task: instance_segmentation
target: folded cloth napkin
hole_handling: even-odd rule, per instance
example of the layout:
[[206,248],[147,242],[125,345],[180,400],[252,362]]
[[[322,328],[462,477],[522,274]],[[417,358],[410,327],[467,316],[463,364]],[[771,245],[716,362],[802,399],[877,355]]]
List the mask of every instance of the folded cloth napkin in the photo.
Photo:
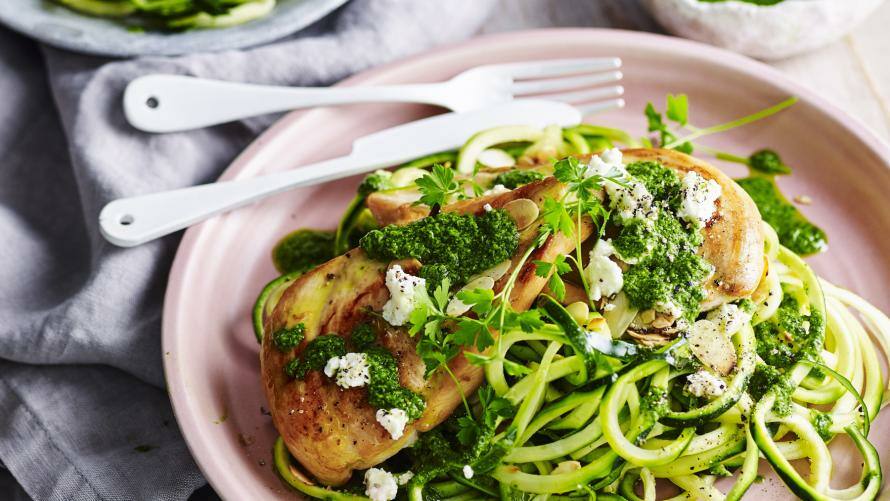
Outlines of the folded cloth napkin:
[[[96,225],[101,206],[115,198],[209,182],[275,117],[260,118],[187,133],[151,135],[133,130],[125,121],[119,103],[125,84],[136,76],[152,72],[175,73],[232,80],[295,85],[329,84],[359,70],[476,33],[494,5],[492,0],[355,0],[291,39],[249,50],[179,57],[114,60],[78,55],[38,45],[8,31],[0,30],[0,234],[0,460],[30,496],[39,499],[184,499],[205,482],[180,436],[164,387],[160,345],[160,317],[167,274],[178,242],[178,235],[131,249],[116,248],[103,240]],[[22,494],[0,492],[3,499]]]

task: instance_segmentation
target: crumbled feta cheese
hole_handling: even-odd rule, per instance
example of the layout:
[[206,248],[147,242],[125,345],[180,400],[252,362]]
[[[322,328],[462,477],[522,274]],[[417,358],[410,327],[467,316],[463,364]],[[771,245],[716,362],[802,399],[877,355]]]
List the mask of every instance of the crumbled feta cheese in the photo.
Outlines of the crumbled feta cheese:
[[553,469],[550,474],[555,475],[570,473],[579,470],[581,467],[581,463],[578,461],[573,461],[564,461],[559,463],[556,468]]
[[708,371],[704,370],[700,370],[687,376],[687,384],[685,388],[687,392],[698,397],[707,397],[711,398],[718,397],[724,393],[726,389],[726,384],[724,380]]
[[683,310],[681,306],[672,301],[657,301],[654,306],[655,311],[666,314],[674,318],[680,318],[683,314]]
[[511,190],[507,188],[502,184],[496,184],[491,188],[483,192],[482,196],[496,195],[504,193],[511,191]]
[[621,151],[616,148],[611,148],[591,157],[584,175],[590,177],[595,175],[606,176],[623,175],[627,172],[623,164],[623,156]]
[[602,310],[607,312],[615,310],[616,306],[614,303],[605,303]]
[[711,218],[716,210],[715,202],[722,194],[721,186],[714,180],[706,179],[694,171],[690,171],[683,178],[683,197],[677,215],[696,227],[700,228]]
[[388,431],[392,439],[397,440],[403,436],[405,427],[409,420],[408,416],[404,410],[398,408],[394,408],[389,410],[383,409],[378,409],[376,413],[376,419],[381,426]]
[[426,288],[425,279],[414,276],[404,272],[400,265],[394,265],[386,272],[386,285],[390,293],[390,297],[383,307],[382,316],[392,326],[400,326],[406,323],[417,302],[417,290]]
[[739,331],[744,325],[750,321],[751,315],[742,310],[735,304],[725,303],[718,308],[708,312],[706,319],[711,321],[718,325],[724,332],[727,336],[731,336]]
[[590,259],[588,265],[584,270],[589,283],[590,300],[597,301],[606,296],[610,296],[620,291],[623,286],[623,274],[617,263],[609,258],[615,253],[610,240],[600,239],[589,253]]
[[606,183],[605,188],[609,196],[609,203],[611,208],[616,211],[618,217],[625,220],[635,219],[646,220],[653,220],[657,214],[657,208],[653,206],[654,198],[642,183],[630,180],[626,183],[627,187],[618,185],[613,183]]
[[624,165],[621,151],[616,148],[612,148],[597,155],[592,156],[585,172],[586,178],[594,175],[607,176],[623,176],[627,187],[610,182],[606,182],[604,187],[609,197],[609,206],[616,211],[617,216],[623,219],[640,219],[644,220],[653,219],[658,211],[653,205],[654,198],[642,183],[635,181],[630,178]]
[[463,471],[463,475],[466,479],[470,479],[474,476],[474,472],[473,468],[469,465],[464,465],[463,468],[462,473]]
[[414,477],[414,473],[411,471],[407,471],[397,476],[397,481],[398,485],[402,486],[407,485],[410,480]]
[[398,487],[397,483],[393,475],[383,469],[375,468],[371,468],[365,472],[364,481],[366,487],[365,494],[373,501],[389,501],[396,498]]
[[331,378],[335,378],[336,384],[343,388],[361,387],[366,385],[370,380],[367,356],[365,353],[348,353],[341,357],[334,357],[328,360],[324,368],[324,373]]
[[487,212],[491,212],[494,210],[492,206],[490,204],[486,203],[485,205],[484,203],[483,209]]

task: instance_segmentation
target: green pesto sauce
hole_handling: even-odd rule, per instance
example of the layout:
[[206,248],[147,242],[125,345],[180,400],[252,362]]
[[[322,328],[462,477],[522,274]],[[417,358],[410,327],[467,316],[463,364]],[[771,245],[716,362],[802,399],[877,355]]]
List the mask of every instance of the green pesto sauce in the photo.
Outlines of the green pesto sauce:
[[678,175],[672,170],[666,168],[657,162],[649,161],[641,161],[628,164],[626,168],[629,173],[642,183],[653,196],[655,200],[666,201],[672,210],[676,211],[679,203],[679,199],[682,189],[682,183]]
[[273,334],[273,343],[279,351],[286,352],[294,348],[302,342],[305,336],[305,324],[299,323],[293,327],[280,329]]
[[370,381],[367,388],[368,392],[369,403],[377,409],[389,409],[398,408],[404,410],[411,421],[417,419],[422,415],[426,405],[423,397],[400,385],[398,365],[392,354],[384,348],[377,346],[372,346],[364,351],[368,358]]
[[824,342],[824,321],[820,313],[814,310],[810,315],[801,315],[799,302],[793,295],[786,293],[776,314],[770,320],[757,324],[754,329],[757,342],[757,352],[767,365],[784,369],[792,366],[801,360],[817,358]]
[[821,438],[827,442],[831,439],[833,435],[831,431],[831,427],[833,423],[831,416],[827,413],[819,411],[815,409],[810,409],[811,417],[811,422]]
[[449,213],[440,213],[403,226],[390,226],[367,233],[360,241],[360,246],[373,260],[386,261],[409,258],[414,258],[424,264],[419,275],[427,279],[428,288],[434,288],[445,277],[449,278],[452,285],[462,284],[471,276],[495,265],[511,257],[518,247],[519,235],[515,223],[504,210],[495,210],[478,216]]
[[828,238],[825,232],[810,222],[784,197],[773,179],[769,177],[755,176],[742,179],[736,181],[751,197],[757,206],[762,218],[776,230],[780,243],[799,255],[809,255],[824,251],[827,247]]
[[377,336],[372,326],[366,323],[362,323],[355,326],[352,331],[350,337],[351,342],[357,351],[362,351],[374,344]]
[[536,171],[524,169],[517,169],[499,174],[495,179],[493,183],[495,185],[499,184],[509,189],[513,189],[526,184],[543,179],[545,176],[541,173]]
[[769,390],[774,390],[776,395],[776,400],[773,407],[773,411],[780,416],[787,416],[792,410],[791,397],[793,390],[786,376],[778,369],[769,365],[760,364],[757,367],[749,382],[747,390],[755,401],[759,401]]
[[307,271],[333,258],[334,254],[333,246],[335,236],[333,232],[307,229],[299,229],[287,235],[278,242],[272,252],[272,258],[275,268],[282,274]]
[[655,162],[637,162],[627,166],[628,172],[644,184],[660,205],[657,218],[650,222],[634,219],[619,227],[617,235],[613,237],[612,242],[619,257],[630,264],[624,275],[624,291],[633,307],[643,310],[653,308],[659,303],[674,303],[682,308],[687,319],[694,319],[699,310],[699,304],[706,296],[701,284],[712,271],[711,265],[695,253],[703,240],[698,230],[688,228],[672,213],[671,206],[679,199],[682,186],[677,174]]
[[285,367],[285,373],[290,377],[297,379],[303,379],[310,370],[322,370],[330,358],[343,356],[347,353],[345,341],[343,338],[334,334],[325,334],[317,337],[308,343],[302,353],[302,356],[292,359]]

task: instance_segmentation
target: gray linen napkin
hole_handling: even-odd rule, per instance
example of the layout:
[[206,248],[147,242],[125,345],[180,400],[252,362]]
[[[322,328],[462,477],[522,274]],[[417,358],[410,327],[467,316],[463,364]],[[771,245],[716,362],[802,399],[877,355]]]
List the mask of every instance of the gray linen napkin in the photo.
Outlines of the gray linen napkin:
[[[356,0],[291,39],[251,50],[181,57],[115,61],[40,47],[16,34],[0,29],[0,457],[0,461],[30,496],[39,499],[183,499],[205,482],[188,452],[174,420],[164,386],[159,338],[162,298],[178,235],[135,248],[122,250],[104,242],[97,229],[97,212],[113,198],[209,182],[272,120],[271,116],[184,134],[147,135],[127,126],[119,105],[124,84],[136,76],[153,72],[177,73],[250,82],[302,85],[328,84],[362,69],[476,33],[493,6],[493,0]],[[14,488],[0,498],[19,497]]]

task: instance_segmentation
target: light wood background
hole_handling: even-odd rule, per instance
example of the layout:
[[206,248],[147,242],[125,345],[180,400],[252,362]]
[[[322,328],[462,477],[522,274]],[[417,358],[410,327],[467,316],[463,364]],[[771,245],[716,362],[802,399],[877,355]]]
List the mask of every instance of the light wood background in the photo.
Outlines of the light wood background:
[[[835,103],[863,122],[886,141],[890,143],[890,0],[886,2],[851,34],[836,42],[817,51],[780,61],[768,63]],[[493,16],[482,32],[489,33],[527,28],[558,27],[610,27],[658,32],[663,32],[637,0],[499,0],[498,13]]]

